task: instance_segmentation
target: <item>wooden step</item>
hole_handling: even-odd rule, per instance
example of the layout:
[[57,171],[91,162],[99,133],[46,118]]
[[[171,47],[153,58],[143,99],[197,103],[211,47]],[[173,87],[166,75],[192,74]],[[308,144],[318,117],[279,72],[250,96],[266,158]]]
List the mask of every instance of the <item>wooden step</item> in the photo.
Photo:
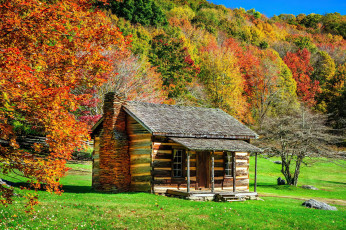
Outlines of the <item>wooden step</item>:
[[229,195],[221,195],[222,197],[227,198],[237,198],[239,196]]
[[228,202],[239,201],[243,201],[246,199],[242,196],[238,196],[235,194],[217,194],[214,196],[214,200],[217,201],[224,201]]

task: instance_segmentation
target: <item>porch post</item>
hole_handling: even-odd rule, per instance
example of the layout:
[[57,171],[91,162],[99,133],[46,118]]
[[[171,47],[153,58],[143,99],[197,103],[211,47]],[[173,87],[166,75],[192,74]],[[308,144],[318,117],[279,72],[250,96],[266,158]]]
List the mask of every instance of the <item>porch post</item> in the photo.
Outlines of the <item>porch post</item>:
[[254,192],[257,192],[257,151],[255,154],[255,171],[254,186]]
[[232,157],[232,168],[233,184],[233,192],[236,192],[236,159],[235,154],[237,153],[233,152]]
[[212,152],[211,161],[211,191],[213,194],[215,185],[214,182],[214,153],[215,151]]
[[190,151],[188,151],[187,154],[187,191],[189,194],[190,190]]

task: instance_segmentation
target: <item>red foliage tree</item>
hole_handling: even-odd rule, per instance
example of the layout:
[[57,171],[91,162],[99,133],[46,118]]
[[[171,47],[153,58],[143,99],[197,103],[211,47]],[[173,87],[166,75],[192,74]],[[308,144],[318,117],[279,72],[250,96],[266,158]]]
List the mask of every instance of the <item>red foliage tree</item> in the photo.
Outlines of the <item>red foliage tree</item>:
[[[86,125],[76,119],[73,113],[84,102],[91,96],[87,93],[77,95],[72,91],[82,86],[87,88],[98,85],[105,81],[106,75],[112,68],[111,64],[104,55],[105,50],[114,48],[121,49],[126,43],[123,37],[117,28],[113,27],[102,12],[96,9],[91,10],[92,1],[86,0],[62,0],[56,1],[34,0],[10,0],[0,2],[0,131],[0,171],[5,175],[13,171],[20,172],[25,176],[34,188],[40,188],[41,184],[45,183],[45,189],[50,192],[60,192],[59,180],[66,172],[65,162],[70,159],[72,152],[81,145],[82,141],[88,139],[88,131]],[[32,128],[39,128],[46,137],[46,157],[40,157],[32,152],[19,148],[14,130],[14,122],[23,123]],[[13,189],[0,184],[0,202],[6,205],[12,201]],[[36,154],[42,150],[44,144],[35,143],[33,149]],[[36,203],[35,196],[28,196],[31,205]]]
[[318,80],[312,81],[310,77],[313,70],[313,68],[310,63],[310,59],[311,55],[309,51],[305,48],[302,50],[300,50],[295,53],[287,52],[287,53],[283,60],[292,72],[293,76],[297,83],[297,94],[300,99],[304,102],[311,106],[315,105],[316,101],[315,100],[315,95],[321,91]]

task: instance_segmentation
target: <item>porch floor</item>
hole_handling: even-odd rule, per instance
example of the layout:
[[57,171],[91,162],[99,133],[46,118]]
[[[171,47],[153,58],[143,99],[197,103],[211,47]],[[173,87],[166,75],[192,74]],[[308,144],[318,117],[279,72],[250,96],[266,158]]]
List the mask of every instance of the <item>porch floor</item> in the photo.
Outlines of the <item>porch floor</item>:
[[205,201],[209,200],[222,201],[242,201],[248,199],[257,199],[258,195],[257,192],[244,192],[240,191],[238,192],[234,192],[222,190],[214,190],[214,192],[211,192],[211,190],[191,190],[188,193],[186,189],[167,189],[166,194],[166,196],[176,197],[191,200],[196,200]]

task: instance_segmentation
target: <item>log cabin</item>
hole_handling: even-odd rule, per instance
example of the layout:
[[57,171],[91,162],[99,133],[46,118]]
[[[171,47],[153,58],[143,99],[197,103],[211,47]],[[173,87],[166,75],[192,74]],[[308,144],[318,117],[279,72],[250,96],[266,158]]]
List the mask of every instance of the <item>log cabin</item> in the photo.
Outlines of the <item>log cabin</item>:
[[207,190],[213,192],[217,190],[239,192],[249,192],[249,153],[256,153],[256,169],[257,167],[257,153],[262,150],[250,144],[250,140],[259,137],[256,133],[225,112],[219,109],[146,103],[144,102],[127,101],[113,92],[105,95],[103,116],[92,129],[92,136],[94,143],[92,178],[92,186],[96,191],[111,192],[121,192],[136,191],[156,193],[164,193],[169,189],[192,191],[200,191]]

